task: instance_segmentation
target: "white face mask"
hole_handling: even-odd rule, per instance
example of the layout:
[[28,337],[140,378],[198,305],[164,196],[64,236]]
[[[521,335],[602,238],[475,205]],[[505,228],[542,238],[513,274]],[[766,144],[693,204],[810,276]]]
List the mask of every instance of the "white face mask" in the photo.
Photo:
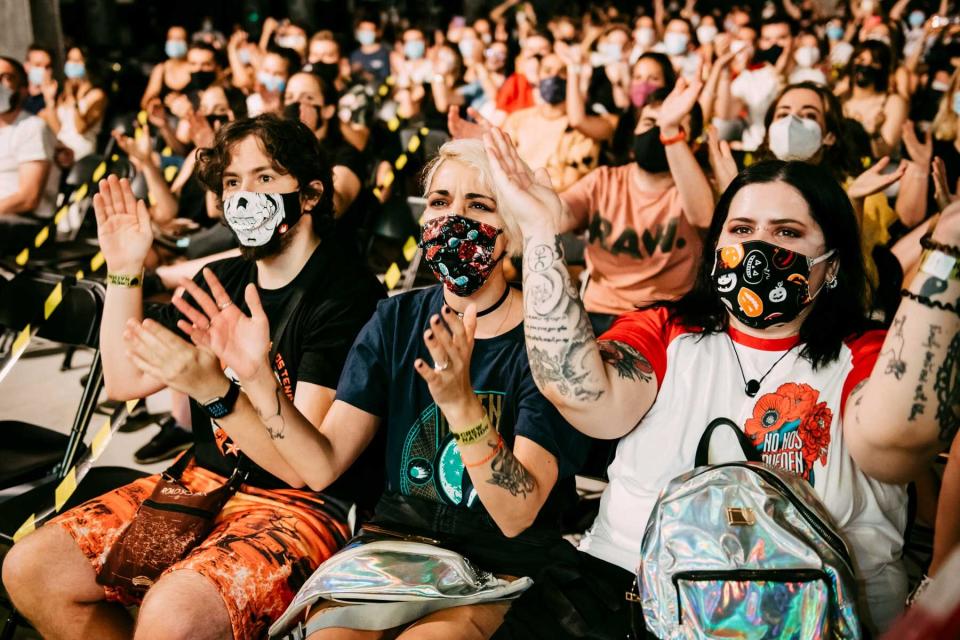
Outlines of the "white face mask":
[[265,193],[242,191],[233,193],[224,199],[223,208],[225,220],[236,235],[241,245],[248,247],[258,247],[267,244],[275,234],[284,235],[300,218],[299,191],[288,193]]
[[730,44],[730,50],[735,54],[739,53],[745,49],[747,45],[747,42],[743,40],[733,40]]
[[650,47],[655,41],[655,33],[654,29],[647,27],[642,27],[637,30],[636,35],[637,43],[642,47]]
[[0,84],[0,113],[6,113],[12,110],[13,106],[14,91],[5,85]]
[[668,55],[675,56],[684,54],[687,50],[689,42],[689,37],[687,34],[678,32],[669,32],[665,34],[664,41],[665,50]]
[[806,161],[815,155],[822,145],[822,131],[818,123],[814,120],[799,117],[792,114],[774,121],[769,127],[768,136],[770,150],[779,159],[785,161],[795,160]]
[[697,37],[701,44],[709,44],[713,42],[719,32],[714,25],[708,24],[698,26],[696,31]]
[[820,58],[820,50],[816,47],[808,46],[798,48],[794,55],[795,60],[800,67],[811,68],[819,62]]

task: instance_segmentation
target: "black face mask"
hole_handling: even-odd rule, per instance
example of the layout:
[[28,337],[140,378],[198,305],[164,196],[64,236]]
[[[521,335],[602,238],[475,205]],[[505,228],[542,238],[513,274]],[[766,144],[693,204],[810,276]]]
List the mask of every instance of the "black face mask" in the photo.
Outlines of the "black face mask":
[[660,140],[660,128],[656,126],[643,133],[635,135],[633,144],[634,158],[640,168],[650,173],[662,173],[670,170],[665,151],[665,147]]
[[858,87],[863,88],[873,86],[877,86],[882,70],[878,68],[866,65],[856,65],[854,68],[854,82]]
[[[300,121],[301,103],[297,102],[286,104],[283,110],[284,119]],[[312,131],[316,131],[322,128],[324,124],[324,120],[321,108],[314,106],[316,105],[305,104],[306,107],[314,109],[316,113],[317,119],[316,127]]]
[[219,123],[221,127],[229,122],[229,115],[224,115],[210,114],[205,117],[212,129],[217,130],[217,123]]
[[321,63],[319,62],[310,64],[310,72],[322,79],[328,86],[332,86],[337,78],[339,77],[340,67],[338,63]]
[[217,75],[215,71],[197,71],[191,73],[191,77],[188,90],[206,90],[216,79]]
[[775,66],[783,52],[783,48],[779,45],[773,45],[765,49],[758,49],[754,55],[753,60],[754,64],[761,64],[768,63]]

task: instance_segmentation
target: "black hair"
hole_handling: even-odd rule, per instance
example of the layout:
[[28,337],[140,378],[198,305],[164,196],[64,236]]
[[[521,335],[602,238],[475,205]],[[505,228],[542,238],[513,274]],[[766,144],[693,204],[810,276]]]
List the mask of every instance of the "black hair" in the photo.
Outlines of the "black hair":
[[52,62],[54,58],[52,49],[37,43],[31,43],[27,48],[26,52],[28,56],[31,52],[37,52],[35,51],[46,53]]
[[877,76],[876,92],[886,93],[888,89],[893,57],[890,46],[877,40],[866,40],[856,46],[846,66],[845,73],[852,83],[855,74],[856,60],[862,52],[866,51],[870,52],[873,63],[881,65],[881,73]]
[[[820,165],[829,171],[838,182],[843,182],[849,176],[858,174],[863,169],[851,140],[851,134],[848,130],[840,101],[830,89],[824,85],[810,81],[787,85],[770,105],[765,115],[764,126],[767,132],[773,122],[777,107],[782,97],[791,91],[803,89],[815,92],[820,98],[822,104],[825,129],[821,134],[825,137],[830,133],[834,134],[835,142],[823,149]],[[767,133],[757,155],[762,159],[775,159],[769,148],[769,134]]]
[[[320,235],[329,230],[333,220],[333,189],[332,164],[312,131],[298,120],[288,120],[274,114],[264,114],[253,118],[240,119],[222,126],[216,134],[213,146],[199,151],[197,155],[197,177],[207,188],[222,199],[223,191],[223,175],[230,163],[234,147],[243,140],[251,136],[257,138],[268,157],[272,160],[274,169],[280,173],[292,175],[297,181],[299,190],[303,196],[312,197],[319,196],[319,201],[311,212],[315,232]],[[322,184],[323,190],[319,195],[310,183],[318,179]]]
[[6,56],[0,56],[0,60],[5,61],[13,67],[15,76],[17,77],[17,88],[23,90],[28,84],[28,77],[24,65],[19,61],[13,58]]
[[796,36],[799,29],[798,23],[788,15],[784,13],[777,13],[767,18],[762,19],[762,20],[757,31],[759,37],[762,27],[775,24],[786,24],[790,30],[791,36]]
[[286,60],[288,77],[300,70],[302,61],[298,53],[294,50],[278,46],[271,40],[267,47],[267,53],[276,55]]
[[194,40],[188,46],[188,53],[190,50],[197,49],[207,51],[214,55],[215,59],[217,54],[217,50],[213,46],[206,42]]
[[827,250],[836,249],[835,259],[839,261],[835,288],[822,287],[813,302],[812,309],[800,329],[800,339],[803,346],[800,355],[808,360],[815,369],[829,364],[838,358],[845,339],[863,332],[870,326],[867,317],[867,304],[869,289],[861,248],[859,227],[849,198],[839,184],[823,168],[803,162],[771,160],[753,164],[738,174],[721,196],[705,239],[699,269],[692,290],[677,301],[666,305],[670,310],[670,316],[686,326],[701,328],[704,334],[723,332],[729,322],[728,311],[717,294],[711,275],[718,241],[727,219],[731,202],[740,190],[749,185],[782,182],[794,188],[807,202],[811,216],[823,231]]

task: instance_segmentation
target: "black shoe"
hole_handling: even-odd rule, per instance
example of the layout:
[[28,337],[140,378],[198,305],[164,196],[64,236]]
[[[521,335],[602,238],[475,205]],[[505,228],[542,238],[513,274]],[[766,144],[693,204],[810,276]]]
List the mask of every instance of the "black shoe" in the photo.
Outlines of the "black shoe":
[[164,420],[160,423],[161,430],[154,438],[135,452],[134,457],[135,461],[140,464],[149,464],[173,458],[181,452],[189,448],[193,443],[192,433],[176,425],[172,417]]

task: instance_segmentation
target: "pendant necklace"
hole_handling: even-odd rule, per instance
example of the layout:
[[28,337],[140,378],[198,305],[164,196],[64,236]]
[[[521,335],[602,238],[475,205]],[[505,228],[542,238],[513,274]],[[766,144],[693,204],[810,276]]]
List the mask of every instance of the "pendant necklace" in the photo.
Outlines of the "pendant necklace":
[[728,332],[727,336],[730,342],[734,352],[744,385],[744,391],[748,397],[754,398],[759,391],[764,380],[772,371],[797,345],[795,345],[789,349],[782,355],[773,364],[759,380],[753,378],[749,380],[746,379],[740,358],[734,342]]

